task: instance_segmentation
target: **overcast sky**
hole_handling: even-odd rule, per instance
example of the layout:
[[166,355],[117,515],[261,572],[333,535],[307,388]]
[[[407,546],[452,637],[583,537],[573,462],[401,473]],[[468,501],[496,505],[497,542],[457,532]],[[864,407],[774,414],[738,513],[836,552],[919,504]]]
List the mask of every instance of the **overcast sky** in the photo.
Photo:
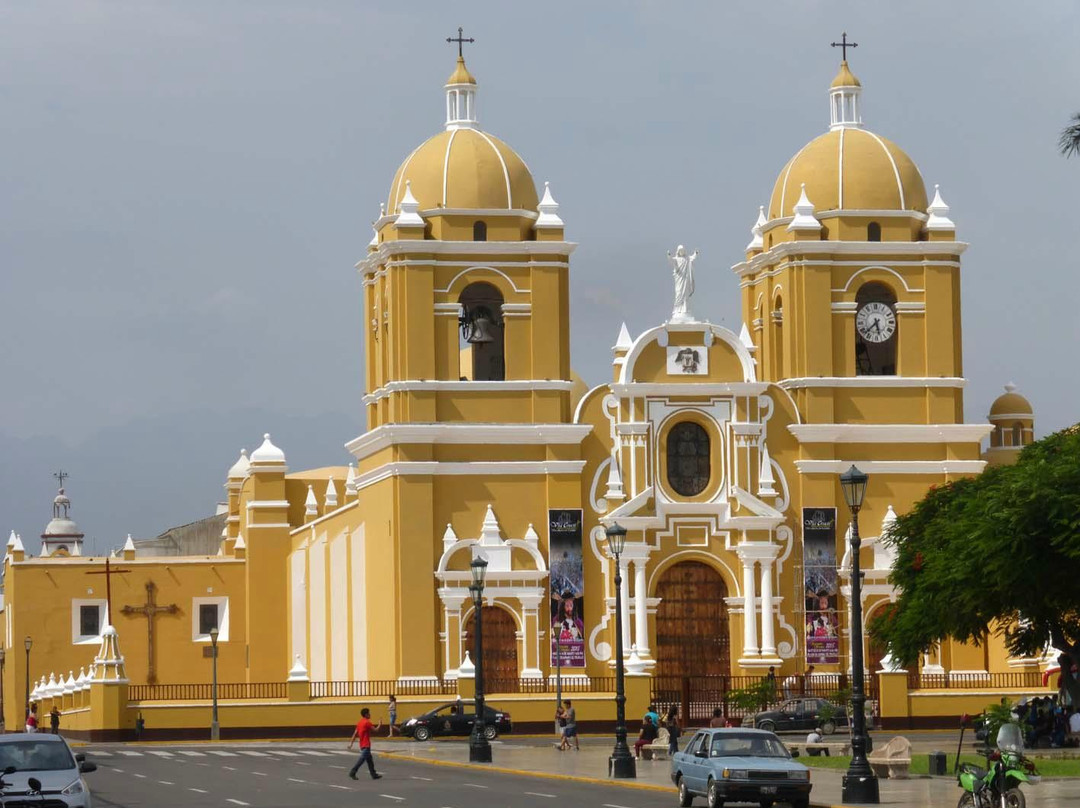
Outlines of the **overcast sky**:
[[962,240],[970,242],[962,271],[967,420],[982,420],[1002,384],[1013,379],[1034,404],[1040,435],[1077,421],[1080,290],[1077,253],[1080,162],[1058,156],[1055,138],[1080,105],[1080,5],[1075,2],[600,2],[490,3],[231,0],[0,0],[0,528],[22,531],[30,550],[49,516],[56,467],[67,469],[75,516],[100,549],[209,514],[240,447],[252,448],[270,430],[294,468],[348,462],[342,445],[362,430],[361,284],[355,271],[395,168],[411,149],[442,127],[444,83],[456,53],[444,40],[464,25],[470,68],[479,80],[481,125],[519,150],[539,183],[549,179],[576,250],[571,267],[573,367],[592,385],[608,378],[611,346],[624,319],[633,335],[663,320],[670,309],[670,276],[663,253],[679,242],[700,250],[694,312],[738,330],[738,287],[730,266],[741,259],[756,212],[790,154],[827,128],[827,89],[840,55],[828,46],[845,30],[860,44],[849,60],[864,86],[864,121],[912,155],[929,185],[940,183]]

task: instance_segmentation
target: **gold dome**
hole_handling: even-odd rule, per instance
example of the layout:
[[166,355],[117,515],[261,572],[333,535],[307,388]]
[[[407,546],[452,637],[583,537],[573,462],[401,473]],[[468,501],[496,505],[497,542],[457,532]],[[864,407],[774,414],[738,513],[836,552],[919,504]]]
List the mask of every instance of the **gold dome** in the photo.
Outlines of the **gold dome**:
[[464,84],[468,84],[477,85],[476,80],[468,70],[463,57],[459,56],[456,64],[456,68],[447,81],[447,85]]
[[990,419],[1007,416],[1018,416],[1022,418],[1033,418],[1033,408],[1024,396],[1016,392],[1015,386],[1011,384],[1006,386],[1006,392],[997,398],[992,404],[989,415]]
[[411,189],[422,210],[441,208],[462,209],[514,209],[536,211],[539,200],[534,180],[527,166],[517,153],[501,140],[474,128],[457,128],[438,133],[420,146],[404,161],[395,174],[389,191],[387,213],[395,213],[406,190],[406,181],[411,181]]
[[805,183],[807,196],[817,213],[829,210],[904,210],[924,213],[928,205],[925,184],[915,163],[895,144],[860,127],[845,127],[835,129],[813,140],[791,158],[776,180],[768,208],[768,219],[790,216],[800,195],[800,186]]
[[846,60],[841,62],[839,72],[830,85],[831,88],[846,87],[852,86],[857,87],[862,87],[861,83],[855,75],[851,71]]

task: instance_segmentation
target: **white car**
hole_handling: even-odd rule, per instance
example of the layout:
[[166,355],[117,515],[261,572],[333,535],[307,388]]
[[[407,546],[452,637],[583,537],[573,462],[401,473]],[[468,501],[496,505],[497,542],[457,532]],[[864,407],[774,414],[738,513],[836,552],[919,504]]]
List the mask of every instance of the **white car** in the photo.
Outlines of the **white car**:
[[96,764],[85,761],[84,756],[74,754],[64,739],[60,735],[16,733],[0,736],[0,804],[4,805],[51,806],[63,805],[69,808],[92,808],[92,797],[82,775],[96,770]]

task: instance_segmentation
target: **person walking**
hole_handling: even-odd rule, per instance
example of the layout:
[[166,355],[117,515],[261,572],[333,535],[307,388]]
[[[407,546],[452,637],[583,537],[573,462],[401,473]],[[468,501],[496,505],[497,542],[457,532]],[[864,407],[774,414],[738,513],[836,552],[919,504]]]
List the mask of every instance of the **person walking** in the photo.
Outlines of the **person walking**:
[[59,735],[59,730],[61,714],[59,710],[54,706],[50,713],[50,723],[51,733],[55,735]]
[[38,721],[36,712],[36,708],[34,705],[30,705],[26,718],[25,731],[28,733],[36,733],[38,730]]
[[371,731],[378,731],[382,726],[381,722],[374,726],[370,720],[370,712],[369,708],[362,708],[361,717],[349,742],[348,749],[352,749],[353,743],[359,740],[360,754],[356,762],[347,775],[352,779],[358,779],[356,775],[360,767],[366,762],[372,779],[377,780],[383,776],[376,771],[371,750]]
[[681,726],[679,720],[679,709],[677,705],[672,705],[666,715],[665,722],[668,733],[668,752],[669,758],[679,749],[678,740],[681,734]]
[[388,711],[389,715],[388,732],[388,737],[392,737],[394,734],[395,728],[397,724],[397,702],[395,694],[391,694],[389,697],[389,702]]
[[571,700],[567,699],[564,702],[563,716],[566,722],[563,733],[562,745],[564,749],[569,749],[570,740],[573,740],[575,751],[580,751],[579,740],[577,735],[576,720],[576,710],[573,706]]

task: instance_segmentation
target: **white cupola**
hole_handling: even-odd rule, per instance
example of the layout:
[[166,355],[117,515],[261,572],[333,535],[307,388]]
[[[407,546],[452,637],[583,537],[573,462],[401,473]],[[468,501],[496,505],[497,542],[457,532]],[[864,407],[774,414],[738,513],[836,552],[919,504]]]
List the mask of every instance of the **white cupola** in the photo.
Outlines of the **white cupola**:
[[446,129],[451,130],[467,128],[472,129],[478,128],[476,109],[476,98],[477,84],[476,80],[467,69],[463,56],[459,54],[456,67],[445,86],[446,94]]
[[838,73],[830,87],[830,129],[834,130],[842,128],[862,128],[861,107],[861,84],[848,67],[847,61],[843,59]]

